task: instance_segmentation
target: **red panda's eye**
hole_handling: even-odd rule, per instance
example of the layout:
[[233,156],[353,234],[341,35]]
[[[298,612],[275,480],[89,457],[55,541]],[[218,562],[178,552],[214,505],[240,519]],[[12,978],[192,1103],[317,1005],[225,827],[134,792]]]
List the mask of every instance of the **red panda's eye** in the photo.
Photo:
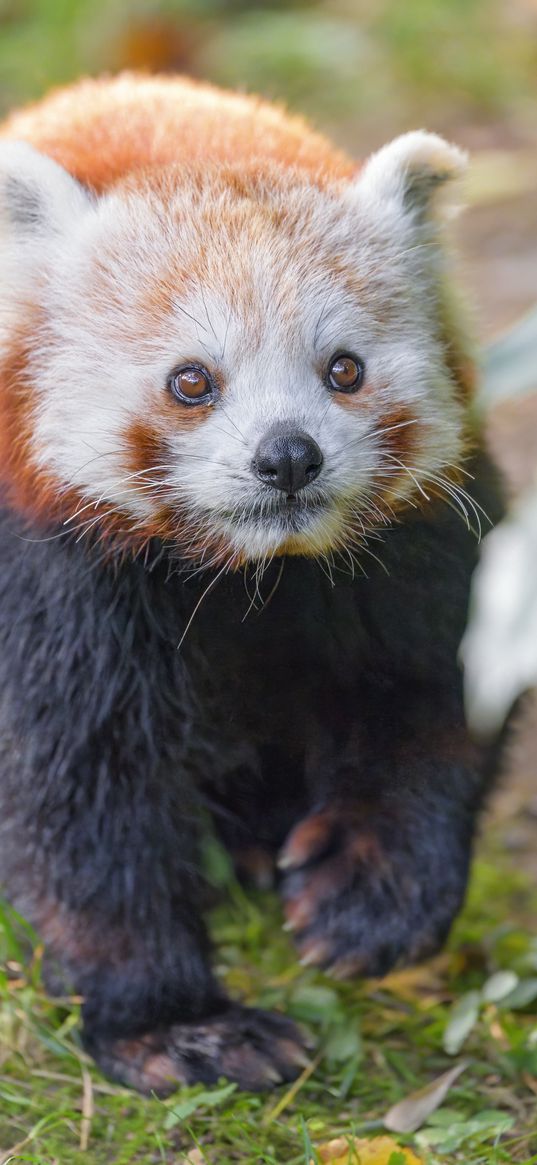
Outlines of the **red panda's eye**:
[[357,391],[363,383],[365,368],[363,361],[359,357],[346,354],[342,354],[333,358],[328,367],[327,379],[329,387],[337,391],[350,393]]
[[170,376],[168,382],[170,388],[176,398],[186,404],[210,403],[214,396],[214,385],[209,373],[203,367],[192,365],[187,365],[173,372]]

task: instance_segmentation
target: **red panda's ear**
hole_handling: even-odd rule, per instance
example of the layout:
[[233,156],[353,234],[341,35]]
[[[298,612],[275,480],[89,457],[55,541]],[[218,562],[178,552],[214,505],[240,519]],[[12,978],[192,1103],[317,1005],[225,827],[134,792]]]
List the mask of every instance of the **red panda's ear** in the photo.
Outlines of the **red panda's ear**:
[[0,239],[11,242],[21,239],[28,241],[67,232],[71,223],[90,205],[90,197],[72,176],[58,164],[25,142],[0,142]]
[[362,197],[381,206],[389,201],[404,216],[410,216],[414,222],[431,217],[437,208],[437,191],[447,182],[462,175],[466,167],[467,158],[464,152],[435,134],[422,131],[413,131],[400,136],[371,156],[368,160],[355,181],[356,192]]

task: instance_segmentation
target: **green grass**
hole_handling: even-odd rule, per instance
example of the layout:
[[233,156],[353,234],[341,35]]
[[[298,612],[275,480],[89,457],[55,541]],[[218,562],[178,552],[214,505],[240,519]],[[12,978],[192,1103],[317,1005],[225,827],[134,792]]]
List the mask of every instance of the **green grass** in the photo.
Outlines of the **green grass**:
[[216,1090],[184,1089],[165,1102],[141,1098],[103,1080],[82,1053],[77,1035],[77,1006],[47,1000],[39,984],[39,947],[23,962],[21,949],[28,944],[28,934],[6,909],[0,917],[0,951],[6,969],[0,980],[0,1163],[24,1161],[48,1165],[101,1165],[162,1162],[178,1165],[197,1147],[193,1162],[222,1165],[238,1162],[271,1165],[308,1165],[311,1146],[341,1135],[375,1135],[389,1106],[447,1069],[463,1054],[470,1062],[441,1108],[414,1138],[397,1137],[427,1162],[500,1163],[537,1164],[537,1003],[483,1003],[459,1057],[448,1056],[443,1049],[444,1034],[458,1000],[481,987],[499,968],[515,971],[531,996],[531,980],[537,978],[537,943],[531,932],[537,904],[537,895],[498,848],[490,848],[476,864],[467,906],[456,926],[448,951],[416,972],[403,972],[385,981],[341,985],[299,966],[283,933],[278,905],[272,897],[247,898],[237,886],[228,887],[228,901],[213,913],[218,970],[232,992],[257,1005],[280,1007],[309,1026],[318,1048],[313,1072],[303,1074],[298,1088],[261,1097],[240,1093],[223,1083]]

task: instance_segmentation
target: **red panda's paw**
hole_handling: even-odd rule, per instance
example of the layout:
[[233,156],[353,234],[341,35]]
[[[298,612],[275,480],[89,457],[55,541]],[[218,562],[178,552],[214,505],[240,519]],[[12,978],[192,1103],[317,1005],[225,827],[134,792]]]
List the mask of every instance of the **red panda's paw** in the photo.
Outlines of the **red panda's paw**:
[[428,877],[427,840],[414,839],[414,848],[402,834],[396,819],[379,821],[369,807],[346,803],[321,809],[300,822],[291,833],[278,860],[283,874],[281,889],[286,918],[286,929],[292,932],[303,964],[319,966],[338,978],[383,976],[396,965],[416,961],[433,953],[444,941],[453,917],[459,907],[464,887],[464,876],[446,877],[444,886]]
[[119,1039],[86,1036],[86,1045],[105,1075],[142,1093],[164,1097],[182,1085],[191,1085],[200,1082],[212,1084],[224,1077],[244,1090],[263,1091],[283,1082],[293,1080],[308,1063],[305,1038],[296,1025],[283,1015],[231,1004],[221,1013],[196,1022],[175,1024],[166,1029],[131,1038]]

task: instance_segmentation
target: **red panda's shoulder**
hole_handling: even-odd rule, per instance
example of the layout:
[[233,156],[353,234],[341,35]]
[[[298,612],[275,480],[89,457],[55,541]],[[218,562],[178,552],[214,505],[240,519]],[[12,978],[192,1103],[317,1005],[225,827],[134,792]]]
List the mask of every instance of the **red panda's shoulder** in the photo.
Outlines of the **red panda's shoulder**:
[[184,78],[123,74],[113,78],[89,79],[56,91],[42,101],[11,115],[0,128],[0,137],[25,139],[57,161],[82,182],[100,191],[137,170],[184,161],[198,163],[204,158],[232,165],[259,165],[260,170],[270,170],[271,164],[302,169],[320,184],[349,177],[356,166],[321,135],[314,132],[302,118],[286,114],[281,108],[254,97],[231,93]]

